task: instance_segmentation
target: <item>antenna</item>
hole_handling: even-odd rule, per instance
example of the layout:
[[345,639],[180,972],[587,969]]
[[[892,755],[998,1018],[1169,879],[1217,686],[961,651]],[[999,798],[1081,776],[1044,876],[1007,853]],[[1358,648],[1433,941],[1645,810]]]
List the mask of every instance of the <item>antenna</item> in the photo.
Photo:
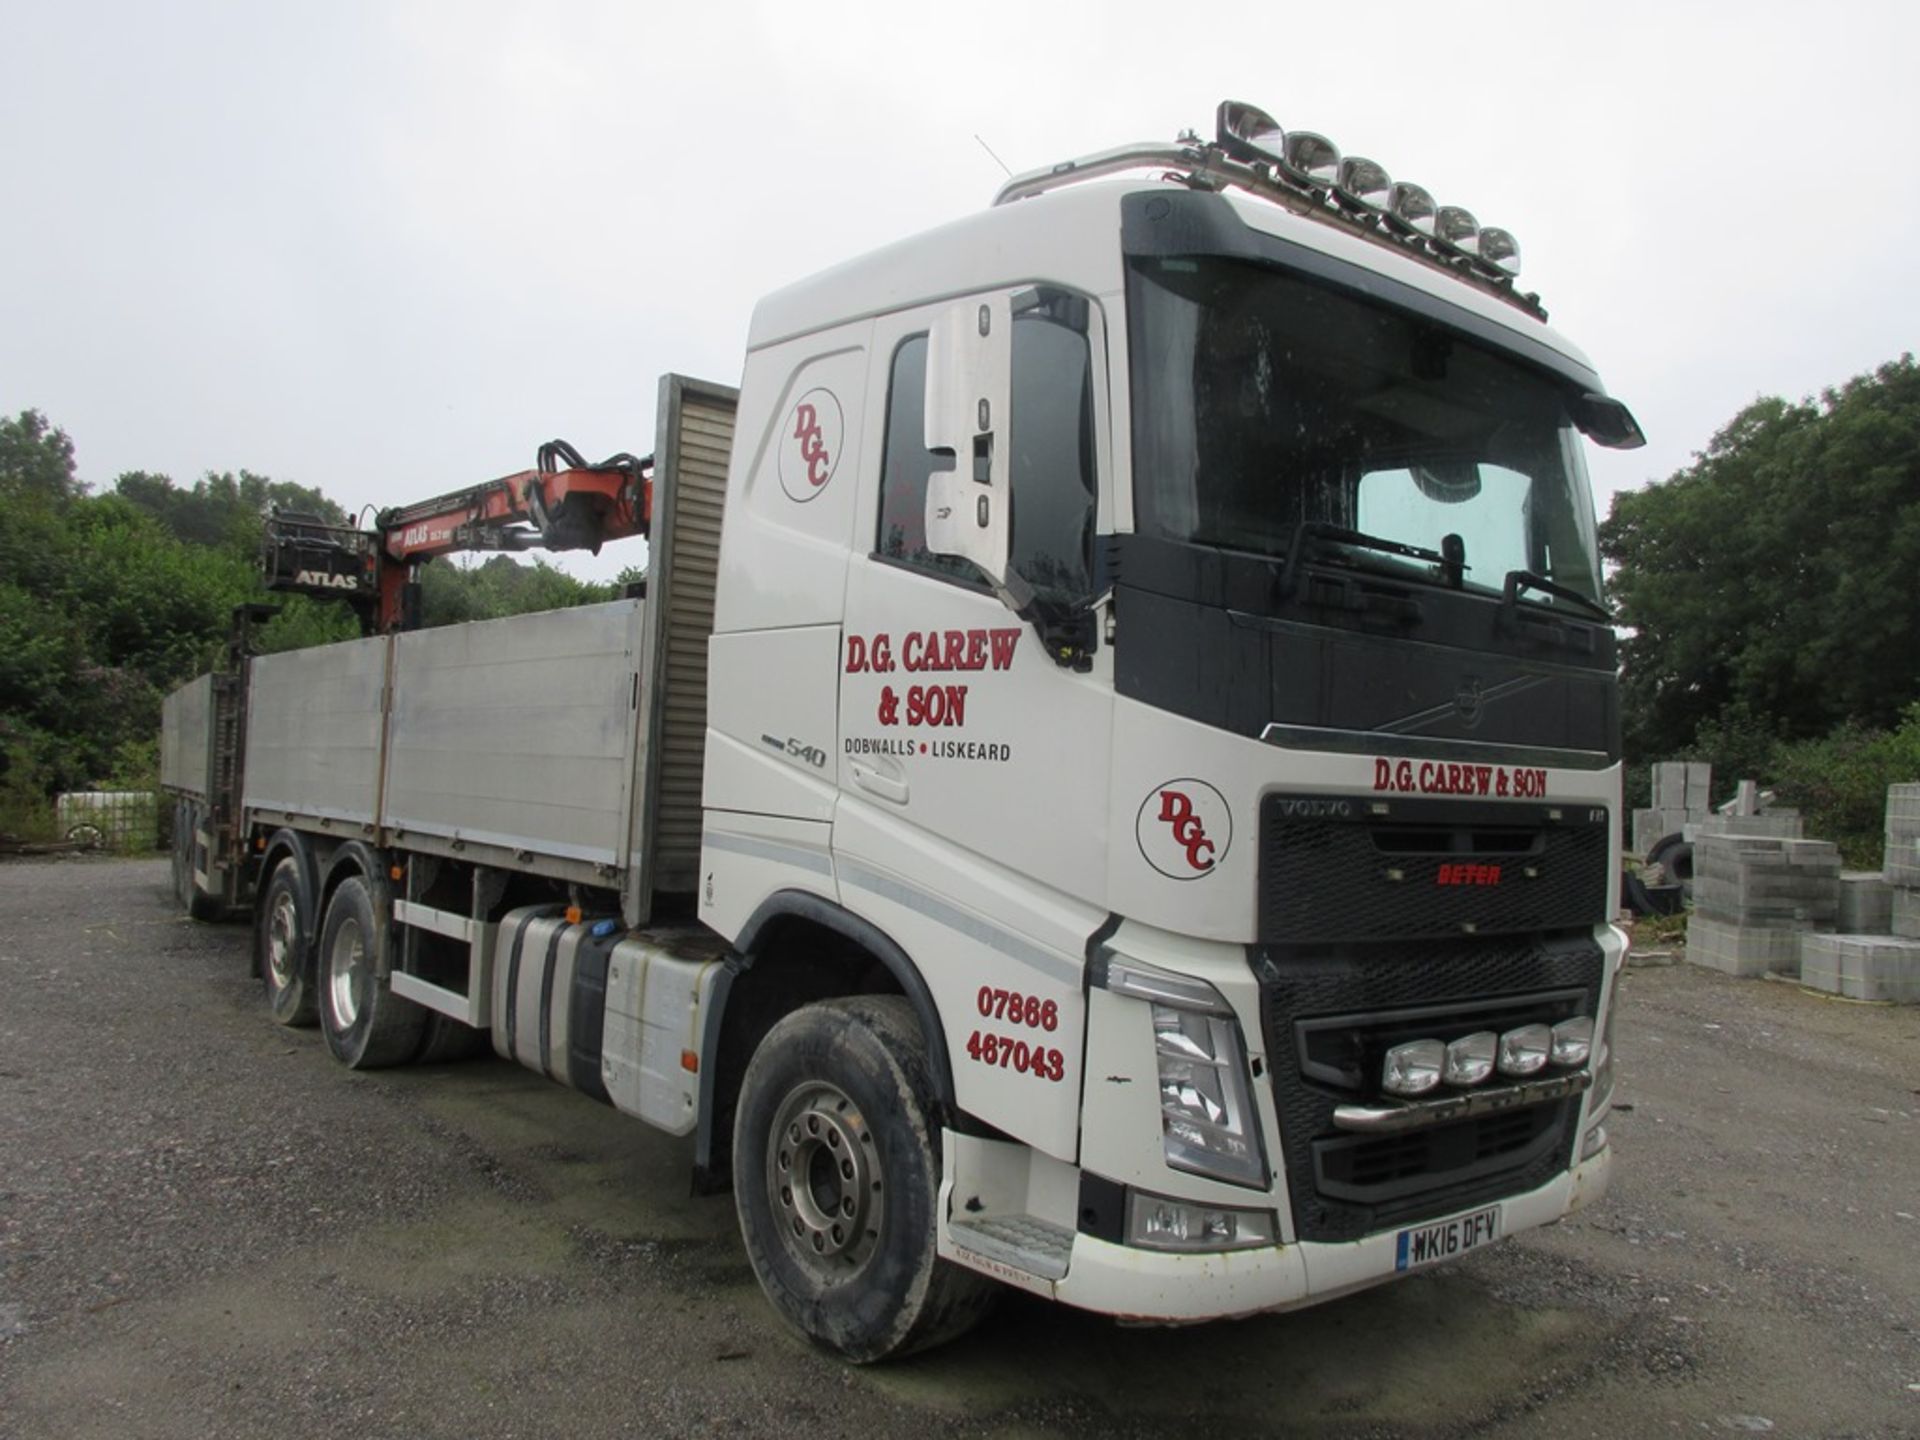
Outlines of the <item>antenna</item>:
[[1013,173],[1010,169],[979,134],[975,133],[973,138],[1003,171],[1010,179]]

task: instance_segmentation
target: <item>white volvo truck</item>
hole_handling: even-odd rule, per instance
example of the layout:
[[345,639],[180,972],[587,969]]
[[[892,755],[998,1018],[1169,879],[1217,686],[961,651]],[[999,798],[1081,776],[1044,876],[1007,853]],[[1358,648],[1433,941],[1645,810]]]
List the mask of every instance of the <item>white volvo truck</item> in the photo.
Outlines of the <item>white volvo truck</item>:
[[340,1061],[372,1067],[449,1054],[472,1040],[672,1133],[696,1135],[697,1183],[733,1191],[749,1257],[778,1312],[818,1343],[865,1362],[955,1335],[1003,1284],[1109,1315],[1174,1323],[1294,1307],[1351,1292],[1569,1214],[1605,1189],[1621,796],[1615,645],[1601,593],[1583,442],[1639,444],[1633,419],[1516,285],[1513,238],[1245,105],[1224,105],[1216,141],[1133,146],[1011,180],[991,209],[786,288],[757,306],[739,390],[669,377],[662,383],[643,598],[248,659],[169,698],[164,775],[182,810],[181,891],[198,913],[249,905],[273,1016],[318,1025]]

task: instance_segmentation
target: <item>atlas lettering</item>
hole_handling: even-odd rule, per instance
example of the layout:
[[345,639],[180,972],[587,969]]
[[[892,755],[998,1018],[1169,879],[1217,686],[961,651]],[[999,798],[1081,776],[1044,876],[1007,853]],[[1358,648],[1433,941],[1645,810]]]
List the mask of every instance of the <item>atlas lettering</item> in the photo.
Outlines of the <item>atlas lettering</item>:
[[333,589],[356,589],[359,583],[355,576],[348,574],[332,574],[324,571],[302,570],[296,573],[294,584]]

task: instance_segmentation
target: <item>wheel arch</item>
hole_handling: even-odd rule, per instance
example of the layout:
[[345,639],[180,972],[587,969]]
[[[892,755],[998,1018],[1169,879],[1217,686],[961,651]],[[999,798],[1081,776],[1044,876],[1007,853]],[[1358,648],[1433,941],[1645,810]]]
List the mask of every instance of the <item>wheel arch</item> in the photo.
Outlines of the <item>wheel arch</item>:
[[745,1070],[760,1040],[783,1015],[816,1001],[860,994],[898,994],[910,1004],[926,1041],[930,1075],[943,1121],[958,1117],[951,1063],[940,1015],[923,975],[902,947],[876,925],[827,898],[806,891],[782,890],[767,897],[749,918],[733,942],[737,968],[723,980],[705,1020],[702,1053],[714,1060],[703,1068],[694,1160],[695,1189],[703,1194],[723,1190],[731,1183],[731,1120]]

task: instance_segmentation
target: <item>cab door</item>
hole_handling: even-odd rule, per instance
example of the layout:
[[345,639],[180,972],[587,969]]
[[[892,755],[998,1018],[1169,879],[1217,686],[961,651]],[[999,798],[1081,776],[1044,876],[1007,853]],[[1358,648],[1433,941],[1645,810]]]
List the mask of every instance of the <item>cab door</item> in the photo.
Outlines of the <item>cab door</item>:
[[[868,452],[850,562],[841,659],[839,785],[833,844],[843,900],[902,942],[927,980],[943,1017],[961,1105],[1040,1147],[1070,1159],[1077,1137],[1083,960],[1087,937],[1105,918],[1107,791],[1112,705],[1110,656],[1098,645],[1062,664],[1033,620],[1084,616],[1096,593],[1095,546],[1107,449],[1104,346],[1097,305],[1066,292],[1030,289],[977,298],[1010,331],[1003,414],[990,417],[991,442],[1002,462],[991,504],[1010,503],[1010,583],[997,588],[973,562],[929,548],[929,495],[955,490],[936,477],[976,462],[965,439],[949,455],[930,449],[927,375],[949,304],[882,319],[874,336]],[[976,429],[972,400],[962,429]],[[1028,617],[1012,606],[1031,597]],[[1093,635],[1091,616],[1075,634]]]

